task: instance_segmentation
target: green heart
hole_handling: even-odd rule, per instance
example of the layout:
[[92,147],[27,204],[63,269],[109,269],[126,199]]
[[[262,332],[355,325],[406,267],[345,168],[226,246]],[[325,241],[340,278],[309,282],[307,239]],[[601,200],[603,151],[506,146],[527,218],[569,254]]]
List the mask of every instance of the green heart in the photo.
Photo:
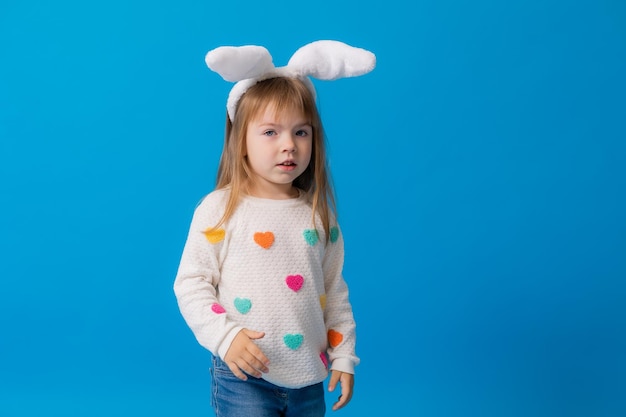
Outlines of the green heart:
[[303,233],[304,238],[307,243],[311,246],[313,246],[318,242],[319,238],[319,237],[318,233],[316,229],[305,229]]
[[283,339],[286,346],[291,349],[293,350],[297,350],[301,345],[303,341],[303,335],[299,334],[286,334]]
[[234,304],[236,308],[241,314],[245,314],[249,312],[251,308],[251,300],[250,300],[246,298],[236,298],[235,297]]
[[333,244],[334,243],[338,240],[339,234],[339,228],[335,226],[334,226],[330,228],[330,240]]

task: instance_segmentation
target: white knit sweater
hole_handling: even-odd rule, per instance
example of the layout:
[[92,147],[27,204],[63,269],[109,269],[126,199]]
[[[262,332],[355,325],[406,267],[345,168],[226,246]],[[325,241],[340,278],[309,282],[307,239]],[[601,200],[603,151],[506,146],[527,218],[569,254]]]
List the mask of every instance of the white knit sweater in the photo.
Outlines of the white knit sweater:
[[338,226],[333,225],[328,243],[319,219],[312,227],[311,207],[305,196],[280,201],[245,196],[230,220],[217,231],[208,233],[224,212],[228,191],[218,190],[208,194],[195,211],[175,282],[174,289],[182,315],[201,345],[223,359],[236,334],[243,328],[265,332],[265,337],[255,341],[270,360],[269,372],[262,377],[271,383],[288,388],[299,388],[323,381],[327,375],[328,359],[332,369],[352,373],[359,360],[355,353],[355,326],[346,283],[342,277],[343,257],[343,240]]

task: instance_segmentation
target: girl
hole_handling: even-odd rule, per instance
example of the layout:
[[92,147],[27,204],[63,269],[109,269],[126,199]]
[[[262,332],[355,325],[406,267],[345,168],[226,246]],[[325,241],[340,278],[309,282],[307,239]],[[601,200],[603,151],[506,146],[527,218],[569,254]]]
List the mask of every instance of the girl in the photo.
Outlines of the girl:
[[340,383],[341,393],[332,410],[340,409],[351,400],[354,381],[354,367],[360,362],[355,353],[355,327],[346,284],[342,277],[343,239],[335,218],[334,197],[325,156],[323,129],[315,102],[315,91],[307,75],[325,79],[361,75],[374,69],[375,58],[370,52],[333,41],[318,41],[301,48],[284,68],[275,68],[266,49],[259,47],[221,47],[207,54],[207,65],[228,80],[237,81],[228,98],[225,143],[218,170],[217,187],[196,208],[174,286],[181,313],[200,344],[213,353],[212,380],[212,404],[217,416],[323,416],[325,412],[323,384],[330,368],[329,392]]

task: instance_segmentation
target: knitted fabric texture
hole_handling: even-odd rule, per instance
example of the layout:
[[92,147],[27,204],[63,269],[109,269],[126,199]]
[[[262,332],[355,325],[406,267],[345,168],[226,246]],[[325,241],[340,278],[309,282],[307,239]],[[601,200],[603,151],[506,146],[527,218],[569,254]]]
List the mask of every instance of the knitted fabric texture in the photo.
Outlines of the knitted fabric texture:
[[236,334],[243,328],[265,332],[265,337],[255,341],[270,360],[269,371],[262,377],[271,383],[288,388],[299,388],[323,381],[328,374],[328,365],[337,370],[352,373],[359,360],[355,353],[355,325],[348,297],[348,288],[342,276],[343,260],[343,240],[338,226],[333,226],[327,244],[321,222],[311,225],[311,207],[305,196],[287,200],[274,200],[245,197],[227,224],[215,231],[211,230],[222,214],[229,191],[217,190],[208,195],[195,211],[174,286],[181,313],[201,345],[223,359]]

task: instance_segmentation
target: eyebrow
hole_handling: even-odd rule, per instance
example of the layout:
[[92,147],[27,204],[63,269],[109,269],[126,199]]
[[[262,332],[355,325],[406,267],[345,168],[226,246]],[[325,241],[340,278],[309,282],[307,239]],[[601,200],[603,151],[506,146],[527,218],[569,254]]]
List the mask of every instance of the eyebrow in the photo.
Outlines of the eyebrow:
[[[262,121],[258,123],[259,128],[260,127],[281,127],[285,126],[280,123]],[[307,122],[303,122],[301,123],[297,123],[292,126],[294,127],[312,127],[312,124]]]

